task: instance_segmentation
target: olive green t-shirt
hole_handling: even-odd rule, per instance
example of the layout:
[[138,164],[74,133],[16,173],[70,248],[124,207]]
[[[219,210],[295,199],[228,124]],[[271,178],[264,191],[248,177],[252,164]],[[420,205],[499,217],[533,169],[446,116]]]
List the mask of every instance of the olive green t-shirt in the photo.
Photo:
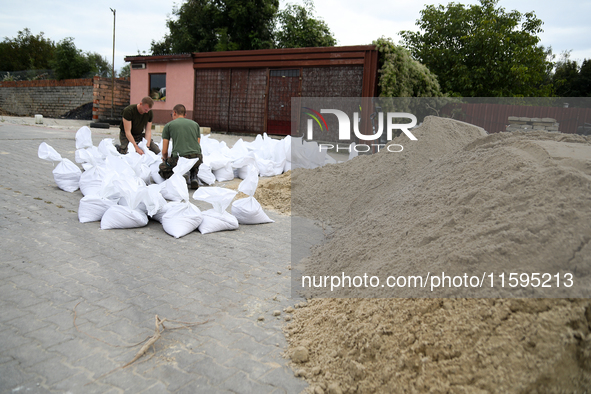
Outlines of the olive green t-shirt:
[[201,148],[198,141],[200,137],[200,128],[198,124],[192,120],[179,117],[165,125],[162,134],[162,139],[172,140],[173,149],[170,155],[172,157],[177,156],[184,156],[190,154],[201,154]]
[[122,120],[120,124],[120,130],[123,135],[125,131],[123,123],[123,119],[131,121],[131,133],[135,140],[141,139],[141,137],[148,122],[152,122],[153,118],[153,114],[152,110],[145,114],[140,114],[137,108],[137,104],[133,104],[126,107],[123,111],[122,116]]

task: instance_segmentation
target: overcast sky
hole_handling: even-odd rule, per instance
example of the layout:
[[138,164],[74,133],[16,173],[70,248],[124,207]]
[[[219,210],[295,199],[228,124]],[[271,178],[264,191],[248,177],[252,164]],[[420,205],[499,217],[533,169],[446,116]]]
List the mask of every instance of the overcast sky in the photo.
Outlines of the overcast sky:
[[[17,37],[19,29],[29,28],[34,36],[43,31],[45,37],[57,42],[67,37],[73,37],[76,47],[86,52],[97,52],[112,61],[113,25],[113,14],[109,8],[116,9],[116,35],[115,66],[118,70],[125,65],[124,57],[150,51],[151,40],[160,40],[167,32],[166,21],[172,14],[173,7],[182,1],[164,0],[118,0],[93,2],[64,0],[30,0],[25,3],[4,0],[0,17],[0,39]],[[426,4],[447,4],[449,1],[435,2],[422,2],[395,0],[356,1],[352,0],[315,0],[316,13],[325,20],[340,45],[365,45],[382,36],[391,37],[398,43],[400,30],[416,30],[415,22]],[[572,49],[571,60],[591,59],[591,24],[588,19],[591,14],[591,0],[563,0],[559,1],[533,0],[500,0],[500,5],[509,11],[514,9],[523,13],[533,11],[544,23],[544,31],[540,36],[542,45],[552,47],[555,54]],[[479,2],[456,0],[456,3],[471,4]],[[285,0],[281,0],[281,5],[285,5]],[[288,1],[296,4],[301,1]]]

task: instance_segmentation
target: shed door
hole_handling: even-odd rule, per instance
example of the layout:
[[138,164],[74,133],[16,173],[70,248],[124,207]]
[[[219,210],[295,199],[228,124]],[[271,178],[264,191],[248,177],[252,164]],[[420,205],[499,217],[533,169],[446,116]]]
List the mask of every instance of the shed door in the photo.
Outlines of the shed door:
[[269,88],[267,114],[267,133],[272,134],[291,135],[291,97],[300,97],[301,93],[301,74],[300,69],[284,69],[282,70],[269,70]]

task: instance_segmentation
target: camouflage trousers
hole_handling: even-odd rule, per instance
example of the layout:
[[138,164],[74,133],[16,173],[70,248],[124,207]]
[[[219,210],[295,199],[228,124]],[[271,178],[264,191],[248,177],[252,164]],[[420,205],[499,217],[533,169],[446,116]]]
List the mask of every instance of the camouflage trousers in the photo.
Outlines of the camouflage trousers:
[[[120,133],[120,146],[118,149],[119,153],[123,154],[127,154],[128,147],[129,141],[124,133]],[[148,145],[149,149],[156,154],[160,154],[160,150],[157,144],[151,139]],[[139,139],[140,140],[135,142],[139,144],[145,136],[145,134],[142,134]]]
[[[170,157],[165,161],[162,162],[159,167],[159,173],[162,178],[166,179],[170,178],[173,174],[173,169],[177,164],[179,156]],[[196,164],[191,168],[190,173],[190,179],[197,175],[198,170],[200,165],[203,161],[202,154],[189,154],[184,156],[182,156],[189,159],[198,158]]]

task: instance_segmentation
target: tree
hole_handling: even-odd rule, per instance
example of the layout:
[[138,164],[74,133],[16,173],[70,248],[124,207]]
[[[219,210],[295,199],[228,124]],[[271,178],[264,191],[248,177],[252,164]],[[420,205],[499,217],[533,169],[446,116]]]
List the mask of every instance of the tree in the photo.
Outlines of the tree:
[[580,68],[579,73],[579,93],[581,97],[591,97],[591,59],[584,59]]
[[188,53],[193,52],[208,52],[218,50],[242,50],[271,48],[273,44],[273,20],[279,5],[279,0],[188,0],[178,8],[173,9],[174,18],[168,19],[167,24],[169,32],[160,42],[152,41],[151,48],[152,54]]
[[372,43],[376,46],[379,53],[379,97],[438,97],[442,95],[438,81],[436,76],[432,73],[422,64],[412,58],[408,50],[394,44],[391,38],[382,37]]
[[173,9],[173,14],[177,19],[168,18],[167,23],[169,33],[159,42],[152,41],[151,49],[152,55],[178,53],[203,52],[214,51],[218,40],[218,36],[216,32],[218,28],[220,16],[219,10],[213,0],[190,0],[183,3],[180,8]]
[[280,48],[322,47],[335,46],[337,42],[327,24],[322,19],[317,19],[314,15],[314,5],[312,0],[304,0],[304,6],[295,4],[287,4],[285,9],[279,11],[276,18],[275,47]]
[[81,50],[77,49],[73,41],[73,37],[68,37],[59,42],[60,43],[56,46],[55,57],[51,67],[54,69],[57,79],[72,79],[86,77],[93,73],[93,67],[87,56],[84,55]]
[[552,78],[552,82],[554,89],[554,95],[561,97],[587,97],[591,96],[591,61],[586,59],[579,66],[578,62],[570,59],[570,51],[564,51],[560,59],[556,64],[556,68]]
[[37,69],[49,69],[55,50],[55,45],[53,41],[44,37],[43,31],[36,35],[32,35],[29,29],[26,28],[18,32],[17,38],[11,38],[5,37],[3,42],[0,43],[0,71],[17,71]]
[[92,70],[91,70],[94,74],[103,77],[112,77],[112,66],[105,57],[101,56],[98,52],[87,52],[86,56],[91,66]]
[[221,35],[215,50],[241,50],[268,49],[273,47],[273,35],[274,19],[279,7],[279,0],[217,0],[221,14],[221,22],[218,28],[218,33]]
[[523,14],[517,11],[506,12],[504,8],[497,6],[499,0],[480,0],[480,5],[465,6],[457,3],[449,3],[446,7],[429,5],[421,12],[421,18],[416,22],[420,32],[402,31],[403,44],[410,50],[412,56],[437,75],[443,91],[456,95],[471,97],[546,96],[550,94],[550,85],[546,85],[548,75],[553,65],[547,58],[549,52],[537,44],[540,40],[537,34],[541,32],[542,21],[536,18],[533,12]]
[[124,78],[129,78],[130,76],[130,64],[128,63],[120,69],[119,73],[119,77]]

